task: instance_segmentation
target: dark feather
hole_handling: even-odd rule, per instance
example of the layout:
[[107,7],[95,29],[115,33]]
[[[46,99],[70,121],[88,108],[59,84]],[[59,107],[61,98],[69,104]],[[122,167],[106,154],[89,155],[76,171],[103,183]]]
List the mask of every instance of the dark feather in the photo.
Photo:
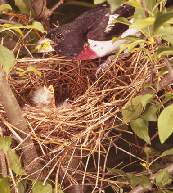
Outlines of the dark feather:
[[[61,54],[68,56],[75,56],[79,54],[82,50],[85,43],[87,43],[87,39],[98,40],[111,40],[113,36],[117,36],[121,35],[124,31],[128,29],[128,26],[125,25],[120,23],[116,23],[109,32],[105,32],[106,26],[107,28],[109,18],[108,16],[110,13],[110,7],[107,5],[100,5],[96,7],[85,12],[80,16],[77,18],[72,22],[59,27],[52,30],[48,33],[47,37],[54,41],[55,43],[55,51],[56,51]],[[135,10],[132,6],[128,5],[123,5],[114,12],[115,14],[119,14],[120,17],[129,17],[133,15]]]

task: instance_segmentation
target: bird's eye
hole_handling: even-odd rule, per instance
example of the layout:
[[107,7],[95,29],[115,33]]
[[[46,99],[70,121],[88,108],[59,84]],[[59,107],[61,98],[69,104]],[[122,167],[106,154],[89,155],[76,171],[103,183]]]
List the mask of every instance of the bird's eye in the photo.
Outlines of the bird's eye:
[[62,34],[58,34],[57,37],[59,39],[60,39],[64,36]]

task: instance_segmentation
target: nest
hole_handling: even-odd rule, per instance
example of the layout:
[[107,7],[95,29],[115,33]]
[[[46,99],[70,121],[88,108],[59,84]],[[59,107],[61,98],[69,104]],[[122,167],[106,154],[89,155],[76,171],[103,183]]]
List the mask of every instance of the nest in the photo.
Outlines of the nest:
[[[32,136],[38,147],[39,159],[44,162],[44,169],[46,172],[46,179],[56,179],[59,184],[89,184],[93,191],[99,188],[104,188],[110,185],[117,186],[117,178],[111,178],[107,168],[116,166],[120,163],[120,169],[132,162],[131,157],[134,157],[136,163],[140,161],[140,155],[141,147],[134,142],[134,134],[128,130],[126,125],[122,123],[121,110],[125,103],[134,96],[144,92],[145,84],[157,81],[159,69],[163,68],[164,64],[156,62],[148,56],[142,51],[126,56],[121,56],[114,59],[108,68],[107,68],[96,77],[96,72],[98,65],[94,62],[77,62],[58,57],[41,59],[25,59],[19,60],[10,78],[10,83],[22,108],[30,126]],[[33,90],[42,85],[53,85],[55,89],[56,108],[48,107],[44,108],[32,106],[31,98]],[[26,69],[31,66],[37,69],[37,73]],[[120,158],[123,149],[126,155],[128,162],[124,158]],[[122,143],[128,144],[128,149],[124,150]],[[127,138],[132,138],[130,143]],[[109,159],[114,159],[113,164]],[[68,97],[68,101],[62,101]],[[126,135],[126,139],[123,136]]]

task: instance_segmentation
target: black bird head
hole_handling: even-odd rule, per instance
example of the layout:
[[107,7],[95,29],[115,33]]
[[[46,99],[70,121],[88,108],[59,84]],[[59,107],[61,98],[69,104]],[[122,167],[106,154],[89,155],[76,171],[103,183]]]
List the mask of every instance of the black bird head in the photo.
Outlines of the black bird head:
[[[48,48],[48,52],[53,50],[57,52],[59,54],[71,57],[75,57],[76,56],[82,51],[84,44],[86,41],[86,37],[80,28],[77,28],[76,24],[74,27],[73,23],[69,23],[59,27],[53,28],[55,29],[50,30],[46,36],[45,41],[43,39],[38,42],[39,45],[43,45],[46,41],[49,41],[50,42],[50,46],[52,46],[52,48],[51,50],[49,46]],[[46,46],[45,47],[45,51],[43,52],[47,52]],[[39,53],[39,49],[38,47],[38,51]],[[40,52],[42,52],[41,50]]]

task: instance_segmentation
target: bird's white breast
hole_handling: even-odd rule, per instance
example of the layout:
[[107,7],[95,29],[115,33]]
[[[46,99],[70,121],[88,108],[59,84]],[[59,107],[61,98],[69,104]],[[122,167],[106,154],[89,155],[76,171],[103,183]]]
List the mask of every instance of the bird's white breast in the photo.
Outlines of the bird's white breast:
[[118,40],[115,42],[111,41],[113,40],[105,41],[98,41],[89,39],[88,41],[90,49],[91,49],[95,52],[98,57],[102,57],[107,55],[116,51],[121,47],[119,46],[127,41],[125,40]]
[[89,39],[88,41],[90,49],[95,52],[98,57],[102,57],[112,53],[118,51],[121,45],[128,42],[128,40],[122,38],[124,38],[130,36],[139,36],[140,32],[137,29],[131,28],[122,33],[119,40],[114,41],[110,40],[106,41],[101,41],[93,40]]

